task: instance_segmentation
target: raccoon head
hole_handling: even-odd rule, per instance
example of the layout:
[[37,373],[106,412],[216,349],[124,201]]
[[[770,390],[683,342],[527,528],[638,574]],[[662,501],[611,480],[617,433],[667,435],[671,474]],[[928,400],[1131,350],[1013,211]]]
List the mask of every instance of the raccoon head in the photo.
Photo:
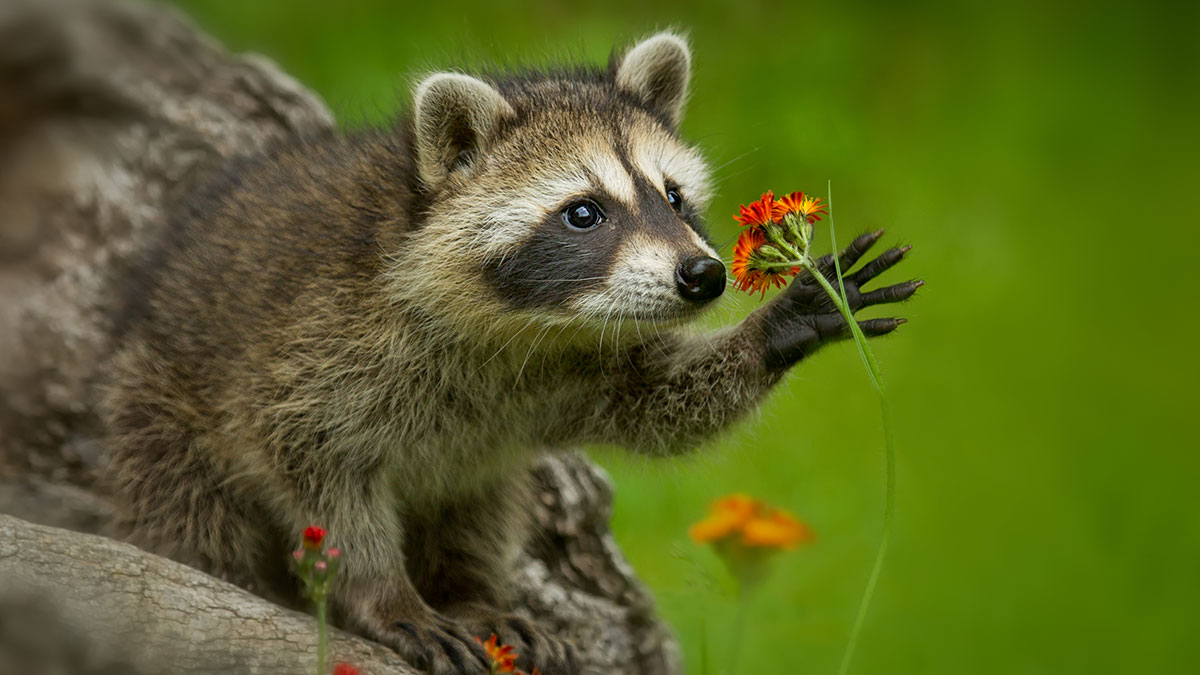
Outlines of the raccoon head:
[[[417,174],[429,204],[419,237],[436,251],[441,269],[459,286],[487,296],[473,299],[477,306],[499,306],[508,315],[527,321],[672,321],[689,317],[722,294],[726,282],[725,269],[706,237],[702,220],[709,198],[709,170],[697,151],[679,139],[677,131],[687,93],[691,58],[686,42],[676,35],[662,32],[613,57],[607,70],[572,70],[477,77],[454,73],[435,74],[422,81],[415,92],[412,134]],[[459,301],[471,304],[470,294],[460,294]]]

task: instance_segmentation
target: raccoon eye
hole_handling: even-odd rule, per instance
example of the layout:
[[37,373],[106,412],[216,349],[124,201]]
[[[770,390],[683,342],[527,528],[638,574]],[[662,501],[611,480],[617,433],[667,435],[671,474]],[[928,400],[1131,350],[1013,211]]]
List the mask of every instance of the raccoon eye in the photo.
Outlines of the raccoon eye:
[[569,226],[575,229],[584,230],[592,228],[604,220],[603,214],[596,202],[589,200],[584,200],[571,204],[563,210],[563,221]]
[[678,212],[681,212],[683,207],[683,199],[678,190],[674,189],[671,189],[666,192],[667,199],[672,208]]

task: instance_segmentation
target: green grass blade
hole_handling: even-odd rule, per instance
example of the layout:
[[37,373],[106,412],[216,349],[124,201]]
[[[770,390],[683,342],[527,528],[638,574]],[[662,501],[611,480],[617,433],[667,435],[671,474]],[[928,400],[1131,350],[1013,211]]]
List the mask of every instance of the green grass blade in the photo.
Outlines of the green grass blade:
[[[854,655],[862,628],[880,577],[886,555],[894,517],[895,487],[895,452],[890,413],[884,388],[882,374],[877,361],[858,324],[851,317],[848,322],[860,355],[879,400],[885,445],[885,499],[883,528],[880,541],[847,642],[839,670],[839,675],[847,675]],[[828,186],[828,202],[830,231],[833,250],[834,267],[842,304],[849,307],[841,269],[833,215],[831,180]]]

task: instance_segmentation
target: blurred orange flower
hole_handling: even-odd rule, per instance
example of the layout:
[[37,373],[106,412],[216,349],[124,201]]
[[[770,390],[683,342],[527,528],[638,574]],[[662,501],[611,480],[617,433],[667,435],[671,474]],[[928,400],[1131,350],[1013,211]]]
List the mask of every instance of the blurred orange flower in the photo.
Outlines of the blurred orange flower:
[[694,524],[689,531],[691,538],[698,543],[708,542],[723,538],[739,530],[752,518],[757,507],[756,501],[746,494],[733,494],[718,499],[710,506],[709,515],[703,520]]
[[742,528],[743,542],[747,546],[770,547],[786,550],[792,550],[802,544],[812,541],[814,537],[813,532],[806,524],[783,511],[774,511],[763,517],[756,517],[747,522]]
[[813,539],[814,535],[808,526],[785,511],[769,507],[762,502],[744,494],[732,494],[714,501],[707,517],[691,527],[689,534],[694,541],[701,543],[719,541],[739,534],[741,546],[775,548],[790,550]]
[[732,494],[713,501],[706,518],[694,524],[689,531],[690,538],[699,543],[710,543],[744,590],[753,588],[768,575],[770,558],[780,550],[791,550],[814,539],[813,532],[808,526],[785,511],[768,506],[761,501],[744,494]]

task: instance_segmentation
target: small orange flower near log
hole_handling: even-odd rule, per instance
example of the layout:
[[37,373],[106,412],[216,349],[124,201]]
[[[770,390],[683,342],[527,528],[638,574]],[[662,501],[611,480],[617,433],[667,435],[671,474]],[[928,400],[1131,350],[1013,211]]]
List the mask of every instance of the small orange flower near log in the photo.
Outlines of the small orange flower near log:
[[498,644],[498,635],[493,633],[486,642],[476,637],[476,641],[482,645],[492,664],[492,673],[516,673],[515,661],[518,656],[511,645]]
[[495,675],[510,673],[517,675],[541,675],[536,666],[531,673],[527,673],[516,668],[516,660],[519,656],[514,650],[513,646],[499,643],[497,634],[491,634],[488,640],[484,641],[477,637],[475,638],[487,654],[491,665],[490,674]]

